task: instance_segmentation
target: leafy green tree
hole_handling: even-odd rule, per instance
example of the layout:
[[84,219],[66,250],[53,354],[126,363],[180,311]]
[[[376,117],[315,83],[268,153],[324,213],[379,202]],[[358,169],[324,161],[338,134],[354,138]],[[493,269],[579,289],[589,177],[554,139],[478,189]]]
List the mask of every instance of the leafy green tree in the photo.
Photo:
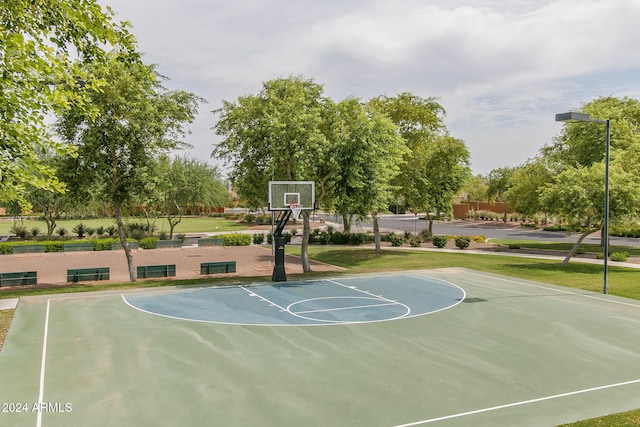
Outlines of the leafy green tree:
[[549,208],[542,201],[540,197],[540,189],[553,182],[554,178],[552,172],[542,158],[538,157],[514,169],[509,188],[504,192],[504,197],[512,209],[525,215],[534,215],[540,212],[549,213]]
[[374,109],[387,115],[398,128],[398,132],[410,150],[404,154],[404,162],[407,166],[398,177],[394,180],[394,184],[398,191],[397,195],[404,199],[405,206],[414,211],[419,203],[415,202],[420,196],[421,191],[418,187],[425,188],[426,180],[415,168],[417,156],[424,157],[426,148],[433,140],[435,135],[442,135],[446,129],[443,120],[445,111],[435,98],[421,98],[410,93],[404,92],[392,97],[386,96],[379,96],[370,100],[369,103]]
[[168,91],[161,84],[161,78],[153,68],[126,54],[122,55],[120,51],[113,51],[103,65],[92,68],[90,72],[106,83],[100,89],[88,92],[92,112],[87,113],[86,109],[72,108],[61,115],[56,128],[65,141],[77,149],[77,158],[67,158],[66,168],[75,179],[67,184],[71,187],[82,187],[91,182],[101,182],[102,197],[111,203],[116,221],[119,237],[127,259],[131,281],[136,281],[136,270],[130,248],[126,241],[122,216],[123,208],[135,202],[135,195],[140,193],[148,176],[152,175],[153,160],[159,155],[185,145],[182,140],[186,131],[185,126],[194,119],[198,104],[201,100],[192,94],[182,91]]
[[474,204],[473,211],[474,209],[474,220],[476,217],[479,202],[488,200],[487,191],[488,187],[486,183],[485,184],[486,179],[481,174],[477,174],[468,181],[463,188],[463,192],[465,192],[467,196],[467,201]]
[[218,169],[201,160],[184,157],[176,157],[171,159],[163,155],[157,164],[158,168],[159,184],[157,188],[159,192],[160,211],[167,220],[170,228],[169,239],[173,238],[175,226],[180,223],[187,209],[196,206],[223,206],[227,204],[229,199],[229,194],[222,182]]
[[334,209],[343,215],[344,232],[348,232],[352,216],[362,219],[369,215],[373,216],[376,250],[380,251],[380,236],[378,222],[378,213],[387,208],[393,195],[391,183],[401,169],[403,153],[407,150],[403,139],[398,135],[396,126],[387,118],[353,98],[349,98],[327,108],[334,114],[327,113],[327,137],[332,148],[332,155],[325,164],[333,168],[330,184],[332,189],[324,204],[325,208]]
[[[586,223],[600,220],[601,230],[604,223],[604,183],[605,127],[598,123],[577,122],[565,124],[563,131],[556,139],[553,145],[543,148],[542,155],[556,173],[552,182],[540,190],[541,199],[544,205],[548,206],[551,212],[577,222]],[[597,99],[583,106],[582,111],[596,118],[611,120],[610,198],[610,220],[614,222],[625,217],[637,217],[640,204],[640,174],[637,167],[640,155],[640,101],[628,98],[605,97]],[[573,255],[588,232],[588,229],[580,237],[564,263]]]
[[[103,82],[88,75],[83,65],[102,60],[106,47],[119,46],[123,51],[132,52],[134,41],[127,31],[127,24],[114,24],[112,12],[101,9],[96,0],[68,0],[63,2],[19,0],[11,0],[0,3],[0,199],[5,201],[18,200],[26,210],[30,207],[24,193],[30,186],[55,191],[62,191],[63,187],[51,167],[38,161],[38,152],[53,150],[60,154],[73,154],[73,148],[55,139],[47,129],[46,121],[47,115],[61,113],[71,108],[87,110],[86,95],[88,90],[95,90]],[[80,62],[74,62],[74,58],[79,58]]]
[[405,141],[409,149],[404,156],[405,166],[394,182],[408,208],[414,212],[425,211],[427,214],[431,231],[434,220],[430,212],[450,214],[452,207],[452,198],[457,195],[471,175],[469,164],[470,156],[464,142],[449,135],[443,122],[444,108],[433,98],[421,98],[409,93],[403,93],[393,97],[380,96],[371,100],[370,104],[373,108],[386,114],[398,127],[400,135]]
[[[214,129],[223,139],[215,148],[212,155],[226,160],[231,168],[230,181],[240,197],[248,203],[249,207],[256,208],[266,206],[268,195],[268,181],[276,180],[316,181],[316,202],[320,205],[327,192],[327,184],[331,178],[326,168],[320,175],[320,167],[331,154],[323,128],[323,110],[327,102],[323,95],[323,87],[310,79],[292,76],[273,80],[263,83],[263,88],[258,94],[239,97],[236,102],[223,101],[223,107],[213,112],[220,117]],[[309,211],[302,211],[303,223],[303,233],[301,253],[302,265],[305,272],[311,271],[308,255],[308,239],[310,234]]]
[[513,180],[512,179],[515,171],[514,168],[508,167],[494,169],[488,174],[487,179],[488,188],[487,189],[487,197],[491,200],[504,202],[503,222],[507,223],[507,202],[505,198],[505,194],[513,184]]

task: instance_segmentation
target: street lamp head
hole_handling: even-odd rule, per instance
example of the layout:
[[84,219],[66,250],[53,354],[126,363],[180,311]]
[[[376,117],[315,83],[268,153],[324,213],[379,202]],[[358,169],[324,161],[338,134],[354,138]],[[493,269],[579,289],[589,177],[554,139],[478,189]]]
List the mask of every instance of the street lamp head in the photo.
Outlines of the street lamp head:
[[573,122],[587,122],[602,123],[606,123],[607,120],[594,119],[590,118],[590,115],[585,113],[571,112],[563,113],[556,114],[555,121],[566,122],[566,121]]
[[589,114],[574,112],[568,112],[566,113],[562,113],[556,114],[555,120],[558,121],[564,122],[565,121],[583,121],[587,122],[592,121],[590,118]]

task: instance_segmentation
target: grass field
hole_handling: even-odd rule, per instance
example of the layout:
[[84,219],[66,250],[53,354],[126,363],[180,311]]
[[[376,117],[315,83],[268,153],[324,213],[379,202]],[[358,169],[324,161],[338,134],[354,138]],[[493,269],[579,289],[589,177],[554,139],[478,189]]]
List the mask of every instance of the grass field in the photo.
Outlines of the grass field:
[[[494,239],[492,238],[490,242],[505,246],[512,245],[516,245],[523,249],[554,250],[567,252],[573,248],[573,243],[553,242],[544,242],[532,240],[499,239]],[[632,247],[611,245],[609,248],[609,253],[618,252],[626,252],[633,256],[640,256],[640,247]],[[596,244],[586,244],[582,243],[579,249],[593,253],[603,253],[603,248]]]
[[[356,249],[331,246],[310,246],[311,259],[336,265],[344,268],[350,273],[376,272],[448,267],[463,265],[470,269],[555,284],[578,289],[601,292],[602,286],[602,265],[572,263],[563,267],[559,261],[534,259],[496,255],[481,255],[432,251],[422,252],[408,250],[396,251],[387,250],[380,254],[369,248]],[[639,271],[627,268],[609,267],[609,292],[613,295],[636,299],[640,299]],[[569,424],[564,427],[620,426],[640,426],[640,410]],[[175,281],[138,284],[110,284],[99,288],[104,289],[116,287],[142,287],[172,285],[180,284]],[[52,293],[50,289],[44,290],[15,291],[0,294],[0,298],[5,298],[42,293]],[[4,337],[12,316],[12,311],[0,312],[0,337]],[[71,292],[97,290],[96,288],[75,286],[57,290],[57,292]],[[289,246],[286,251],[294,254],[299,252],[299,247]],[[200,281],[189,281],[181,284],[190,284]],[[568,249],[551,244],[561,250]],[[310,276],[321,275],[313,272]],[[208,283],[214,282],[208,278]]]
[[[246,229],[245,225],[236,223],[222,218],[216,218],[197,216],[199,217],[184,217],[180,223],[174,228],[174,233],[192,233],[203,232],[236,231]],[[58,220],[56,230],[62,228],[66,229],[68,233],[72,233],[73,228],[81,222],[87,227],[96,228],[101,226],[106,228],[116,223],[113,218],[101,218],[99,219],[86,219]],[[46,223],[42,220],[26,220],[21,223],[29,231],[36,227],[40,229],[40,236],[45,235],[47,228]],[[5,219],[0,221],[0,234],[9,234],[11,229],[14,225],[14,221]],[[165,218],[159,218],[156,223],[156,234],[162,231],[169,232],[169,226]],[[144,218],[131,217],[125,219],[125,223],[146,223]],[[54,235],[57,235],[54,230]]]

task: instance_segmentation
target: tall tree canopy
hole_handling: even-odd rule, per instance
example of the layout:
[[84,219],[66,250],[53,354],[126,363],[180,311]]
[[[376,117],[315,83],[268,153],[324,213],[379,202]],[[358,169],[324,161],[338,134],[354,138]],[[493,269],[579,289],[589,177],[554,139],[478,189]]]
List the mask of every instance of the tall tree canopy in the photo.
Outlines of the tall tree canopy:
[[363,219],[369,215],[373,216],[376,245],[376,249],[380,250],[379,231],[377,225],[377,214],[387,209],[393,195],[392,183],[403,165],[403,156],[407,150],[404,140],[400,137],[394,124],[381,113],[353,98],[348,98],[336,104],[332,104],[325,115],[327,138],[332,150],[324,165],[329,171],[326,175],[331,177],[329,182],[331,190],[330,195],[325,199],[324,207],[330,210],[334,210],[343,215],[344,232],[349,232],[352,216]]
[[421,98],[409,93],[402,93],[395,97],[380,96],[371,100],[370,104],[373,108],[386,114],[398,127],[400,136],[404,139],[409,149],[404,156],[405,166],[394,182],[407,207],[414,212],[426,212],[430,222],[430,230],[434,221],[431,212],[450,214],[452,207],[452,199],[460,192],[467,180],[471,179],[470,154],[464,142],[449,135],[443,122],[444,108],[432,98]]
[[76,148],[78,155],[74,158],[68,157],[66,168],[76,178],[68,184],[79,188],[89,183],[102,182],[103,197],[112,204],[120,237],[128,262],[131,281],[135,281],[136,275],[132,256],[125,237],[122,219],[122,207],[135,200],[135,195],[140,193],[152,171],[153,161],[158,155],[186,145],[181,141],[187,130],[185,126],[194,119],[198,104],[201,100],[194,95],[183,91],[168,91],[161,85],[162,79],[155,71],[154,67],[145,65],[140,61],[114,51],[105,63],[91,69],[91,73],[105,82],[100,89],[88,92],[91,111],[81,108],[72,108],[63,112],[56,126],[63,139]]
[[[314,181],[320,190],[316,197],[316,203],[322,203],[324,187],[330,176],[318,176],[319,167],[331,153],[323,129],[323,109],[328,101],[323,95],[323,87],[312,80],[297,76],[266,81],[258,94],[239,97],[236,102],[223,101],[223,108],[213,111],[220,116],[214,130],[224,139],[214,148],[212,156],[218,156],[229,162],[231,169],[230,179],[234,188],[251,208],[260,208],[267,205],[268,181],[275,180]],[[304,224],[303,233],[302,260],[304,271],[311,271],[306,248],[310,231],[308,211],[302,211]]]
[[[548,207],[552,213],[571,221],[585,224],[596,223],[602,227],[604,220],[604,193],[605,127],[600,123],[578,122],[565,124],[563,131],[556,139],[553,145],[543,149],[541,154],[553,172],[552,180],[539,190],[543,205]],[[634,99],[624,98],[605,97],[596,99],[584,105],[581,111],[596,119],[611,119],[610,192],[610,221],[615,222],[627,217],[638,215],[640,206],[640,172],[637,166],[640,159],[640,102]],[[565,262],[573,255],[584,238],[589,232],[588,228],[576,243]]]
[[47,115],[60,113],[71,108],[87,108],[85,96],[87,91],[100,86],[101,81],[87,74],[87,69],[82,65],[103,60],[106,47],[117,46],[133,55],[135,42],[127,30],[127,24],[114,23],[112,13],[101,9],[96,0],[67,0],[62,2],[54,1],[9,0],[0,3],[0,200],[18,200],[26,209],[29,205],[24,196],[25,189],[30,186],[59,191],[63,188],[50,166],[38,162],[39,153],[50,150],[60,153],[74,153],[72,148],[54,139],[47,129],[46,120]]

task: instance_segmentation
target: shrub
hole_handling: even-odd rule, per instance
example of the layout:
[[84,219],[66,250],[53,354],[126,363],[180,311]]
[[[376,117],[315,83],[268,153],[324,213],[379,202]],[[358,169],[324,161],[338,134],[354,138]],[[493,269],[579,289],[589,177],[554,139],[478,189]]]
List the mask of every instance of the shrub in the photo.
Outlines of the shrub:
[[457,237],[455,240],[455,246],[462,250],[468,248],[470,244],[470,238],[468,237],[460,236],[462,237]]
[[510,249],[521,249],[521,246],[518,244],[509,244],[508,247]]
[[59,241],[46,241],[41,243],[44,245],[44,251],[47,253],[59,252],[63,252],[64,250],[64,246],[63,242]]
[[432,238],[432,244],[438,248],[442,248],[446,246],[449,240],[447,236],[439,235],[434,235]]
[[332,232],[334,233],[330,233],[330,239],[331,243],[339,245],[342,244],[347,244],[349,241],[349,233],[337,232]]
[[256,219],[255,215],[251,214],[246,214],[244,218],[244,221],[247,223],[254,223]]
[[87,227],[86,230],[86,234],[90,237],[92,237],[95,233],[95,229],[90,227]]
[[432,233],[427,229],[423,229],[419,234],[420,237],[422,242],[428,242],[432,237]]
[[106,229],[106,233],[111,237],[112,237],[117,233],[117,229],[116,226],[112,225]]
[[392,246],[396,247],[401,246],[404,242],[405,241],[404,236],[399,235],[395,233],[391,233],[390,235],[389,233],[389,240]]
[[472,239],[477,243],[485,243],[486,241],[486,237],[481,235],[480,236],[476,236]]
[[175,237],[175,239],[180,240],[183,242],[187,239],[187,237],[185,233],[177,233]]
[[13,245],[8,243],[0,243],[0,254],[12,254],[13,252]]
[[35,227],[30,230],[31,237],[37,237],[41,232],[40,228],[36,227]]
[[19,225],[13,225],[10,231],[20,238],[24,239],[28,236],[28,231],[26,227]]
[[316,234],[311,236],[312,237],[312,241],[313,243],[324,244],[328,244],[331,240],[331,234],[326,231],[320,231],[320,232]]
[[629,256],[629,252],[614,252],[610,254],[610,259],[613,261],[622,262],[626,262]]
[[264,243],[265,237],[264,233],[254,233],[252,237],[253,244],[259,245]]
[[78,224],[71,230],[75,233],[76,233],[79,238],[83,238],[87,231],[87,228],[82,222]]
[[221,238],[223,246],[249,246],[252,241],[252,236],[248,234],[243,234],[236,233],[232,234],[227,234],[219,236],[214,236],[217,238]]
[[365,243],[366,239],[366,234],[364,233],[351,233],[349,236],[349,243],[353,245],[360,245]]
[[159,239],[156,237],[146,237],[139,240],[139,247],[143,249],[154,249],[157,247],[156,243]]
[[111,250],[111,246],[112,242],[117,241],[116,239],[97,239],[92,241],[93,245],[93,249],[94,251],[98,251]]
[[146,234],[145,230],[137,229],[138,228],[131,230],[130,235],[130,237],[134,239],[139,241],[145,238]]
[[58,228],[57,230],[57,234],[61,237],[63,237],[67,234],[67,230],[64,228]]
[[411,247],[420,247],[422,243],[422,240],[420,236],[416,235],[412,235],[409,240],[409,243]]
[[101,235],[105,234],[106,230],[104,226],[100,226],[96,228],[96,234],[99,236],[103,236]]

